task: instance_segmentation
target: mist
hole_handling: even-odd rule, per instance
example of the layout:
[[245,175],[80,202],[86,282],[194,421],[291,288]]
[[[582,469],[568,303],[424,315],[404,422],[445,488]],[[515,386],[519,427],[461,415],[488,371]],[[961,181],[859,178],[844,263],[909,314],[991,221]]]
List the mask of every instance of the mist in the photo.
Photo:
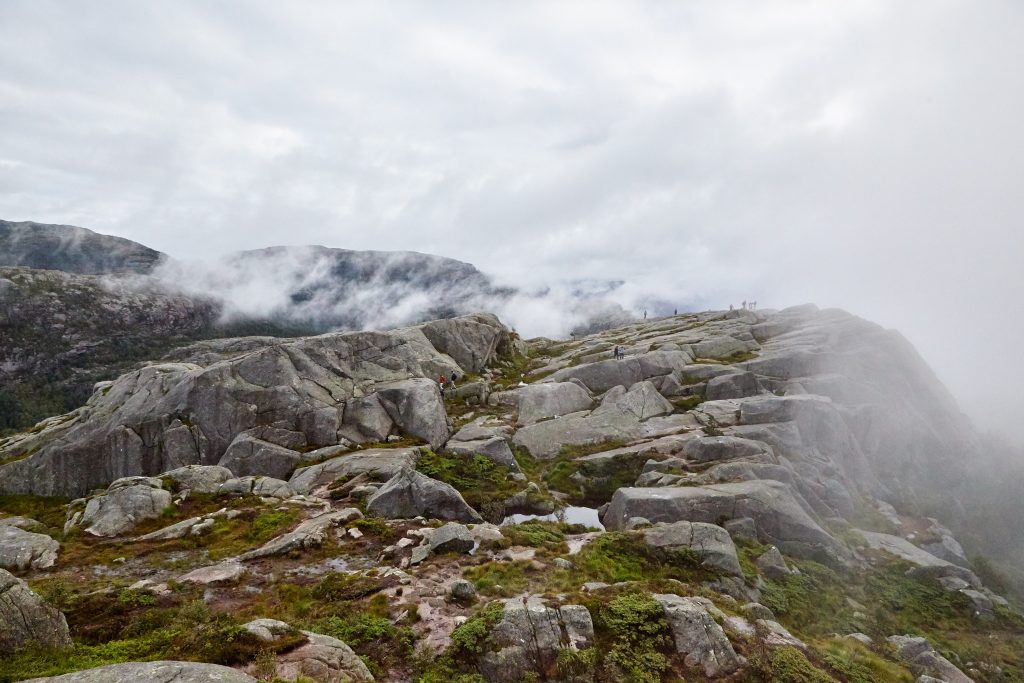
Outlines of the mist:
[[295,306],[291,293],[311,290],[297,308],[310,316],[338,313],[336,294],[316,288],[322,264],[280,262],[267,270],[231,265],[229,253],[287,243],[436,254],[477,266],[500,295],[475,284],[422,291],[373,283],[348,294],[348,305],[371,328],[399,324],[439,299],[496,312],[524,335],[564,336],[599,308],[638,317],[757,301],[761,309],[811,302],[844,309],[900,331],[915,345],[976,423],[1020,443],[1024,432],[1015,404],[1024,375],[1016,301],[1024,296],[1020,259],[1024,251],[1024,129],[1024,6],[1017,2],[843,3],[522,3],[512,13],[469,2],[357,6],[315,2],[276,4],[184,2],[155,7],[121,0],[95,6],[34,0],[11,0],[0,8],[0,217],[73,224],[140,241],[180,260],[160,274],[181,287],[222,297],[231,316]]

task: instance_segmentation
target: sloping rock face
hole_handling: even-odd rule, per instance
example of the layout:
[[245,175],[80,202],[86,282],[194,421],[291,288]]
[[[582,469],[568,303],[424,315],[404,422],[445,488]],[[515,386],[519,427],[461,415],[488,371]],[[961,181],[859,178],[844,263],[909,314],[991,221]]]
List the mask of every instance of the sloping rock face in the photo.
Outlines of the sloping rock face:
[[[433,346],[420,327],[383,332],[338,333],[287,341],[268,340],[261,346],[232,355],[228,352],[206,366],[190,362],[152,364],[97,389],[87,405],[50,428],[28,437],[0,442],[0,459],[39,449],[27,458],[0,467],[0,492],[48,495],[80,495],[122,476],[156,474],[188,465],[226,465],[238,474],[266,474],[279,477],[296,464],[294,435],[300,435],[309,447],[331,446],[346,440],[369,440],[364,434],[403,433],[440,448],[449,435],[442,399],[433,382],[440,373],[465,372],[453,359]],[[509,331],[490,315],[431,322],[432,334],[440,336],[450,325],[450,346],[477,359],[490,360],[497,349],[509,347]],[[260,433],[229,452],[229,448],[243,432],[263,427]],[[365,397],[377,396],[381,410],[366,410]]]
[[256,679],[229,667],[203,663],[158,661],[156,662],[132,662],[101,667],[48,678],[31,679],[37,683],[140,683],[144,681],[148,683],[256,683]]
[[11,654],[32,641],[45,646],[57,648],[70,647],[71,641],[64,614],[48,605],[22,581],[5,570],[0,568],[0,654]]
[[758,480],[702,487],[622,488],[615,493],[602,521],[608,529],[625,529],[630,518],[641,517],[653,522],[667,522],[688,521],[714,524],[720,520],[749,517],[755,519],[758,538],[761,542],[774,544],[785,552],[798,556],[820,559],[835,564],[848,555],[846,549],[821,528],[799,504],[788,486],[774,481]]

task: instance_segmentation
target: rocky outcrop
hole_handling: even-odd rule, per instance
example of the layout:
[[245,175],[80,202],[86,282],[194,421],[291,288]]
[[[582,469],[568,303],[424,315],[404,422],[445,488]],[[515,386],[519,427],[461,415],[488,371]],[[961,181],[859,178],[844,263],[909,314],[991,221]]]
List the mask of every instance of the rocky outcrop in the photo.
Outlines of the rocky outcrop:
[[721,626],[715,622],[704,603],[698,598],[686,598],[671,594],[660,594],[653,597],[661,604],[673,636],[676,652],[684,657],[686,666],[701,670],[705,676],[712,678],[726,676],[740,669],[746,663],[735,651]]
[[754,520],[759,541],[776,545],[785,552],[798,556],[814,558],[833,564],[839,563],[848,555],[848,551],[820,527],[797,502],[788,486],[774,481],[757,480],[699,487],[623,488],[615,493],[602,521],[610,529],[624,529],[631,518],[642,517],[653,522],[667,522],[686,521],[712,523],[722,520],[748,517]]
[[742,573],[734,543],[726,530],[718,525],[697,522],[680,521],[668,524],[661,523],[641,531],[647,545],[665,554],[670,561],[673,553],[681,551],[692,553],[703,566],[713,571],[740,577]]
[[290,485],[299,493],[307,494],[321,487],[329,485],[340,479],[366,474],[371,480],[384,482],[392,478],[404,469],[415,467],[420,451],[414,448],[397,448],[395,449],[373,449],[344,453],[323,462],[296,470],[289,480]]
[[31,642],[45,647],[60,648],[68,647],[72,644],[64,614],[48,605],[22,581],[5,570],[0,568],[0,655],[12,654]]
[[228,469],[224,467],[208,465],[189,465],[165,472],[161,477],[171,479],[181,491],[187,490],[196,493],[211,494],[216,494],[223,483],[234,477],[233,473]]
[[946,683],[974,683],[973,679],[969,677],[947,659],[933,649],[927,639],[920,637],[892,635],[887,640],[896,650],[900,658],[908,664],[916,676],[930,676]]
[[[308,447],[319,448],[399,431],[439,448],[449,436],[443,403],[435,384],[437,374],[463,370],[450,357],[434,348],[420,327],[383,332],[338,333],[293,340],[265,340],[260,346],[204,366],[193,362],[159,363],[125,375],[99,389],[75,415],[35,434],[31,439],[10,440],[0,447],[0,459],[37,450],[24,459],[0,467],[0,492],[51,495],[78,495],[130,474],[151,476],[188,465],[224,464],[238,474],[265,474],[281,478],[302,459],[292,443],[276,443],[272,434],[299,434]],[[474,352],[489,361],[495,351],[494,340],[508,339],[508,331],[490,316],[432,322],[431,330],[494,327]],[[380,410],[367,409],[367,396],[374,396]],[[460,337],[467,344],[477,337]]]
[[486,641],[486,650],[479,659],[478,666],[485,679],[492,683],[515,683],[525,679],[530,672],[536,675],[552,670],[564,642],[578,650],[593,646],[594,636],[593,623],[586,608],[578,605],[565,605],[558,608],[548,607],[539,597],[523,598],[504,600],[502,618],[491,632]]
[[433,479],[412,469],[405,469],[384,484],[377,492],[370,496],[366,503],[367,512],[374,515],[392,519],[411,518],[419,516],[445,520],[467,522],[482,522],[483,518],[467,504],[459,492],[450,485]]
[[915,574],[920,576],[943,577],[951,576],[961,579],[975,588],[981,588],[981,583],[977,576],[970,570],[937,557],[914,545],[905,539],[900,537],[875,532],[859,531],[871,549],[888,553],[914,565],[916,569],[910,570]]
[[60,544],[49,536],[44,534],[27,531],[11,524],[0,524],[0,568],[11,571],[22,572],[30,569],[35,570],[48,569],[56,564]]
[[552,382],[530,385],[514,390],[517,397],[518,425],[527,425],[546,419],[592,409],[595,402],[586,389],[574,382]]
[[35,683],[139,683],[144,682],[149,683],[256,683],[256,679],[234,669],[219,665],[190,662],[158,661],[154,662],[133,662],[110,665],[48,678],[32,679]]
[[[375,680],[367,667],[345,642],[332,637],[302,630],[307,642],[278,655],[275,667],[276,678],[293,681],[305,677],[326,683],[371,683]],[[245,624],[242,628],[263,642],[271,644],[283,637],[294,635],[297,631],[287,623],[273,619],[256,619]]]
[[324,513],[304,521],[292,531],[277,537],[269,541],[261,547],[242,554],[235,559],[241,562],[277,555],[285,554],[295,550],[318,547],[326,540],[328,531],[333,528],[363,516],[356,508],[347,508],[342,510]]
[[139,522],[159,518],[167,508],[172,507],[172,495],[162,488],[162,483],[160,479],[148,477],[126,477],[113,482],[105,492],[88,499],[79,518],[74,505],[69,506],[70,524],[80,526],[87,532],[95,536],[113,537],[129,533]]

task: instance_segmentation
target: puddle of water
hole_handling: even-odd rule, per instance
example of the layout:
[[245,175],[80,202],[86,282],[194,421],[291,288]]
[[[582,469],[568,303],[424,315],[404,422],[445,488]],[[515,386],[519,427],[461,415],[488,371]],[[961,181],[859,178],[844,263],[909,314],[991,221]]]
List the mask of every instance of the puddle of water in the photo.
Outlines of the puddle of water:
[[606,529],[600,521],[597,510],[593,508],[574,506],[570,506],[547,515],[534,515],[516,514],[508,516],[503,520],[502,525],[517,524],[532,520],[560,522],[571,524],[579,524],[602,530]]

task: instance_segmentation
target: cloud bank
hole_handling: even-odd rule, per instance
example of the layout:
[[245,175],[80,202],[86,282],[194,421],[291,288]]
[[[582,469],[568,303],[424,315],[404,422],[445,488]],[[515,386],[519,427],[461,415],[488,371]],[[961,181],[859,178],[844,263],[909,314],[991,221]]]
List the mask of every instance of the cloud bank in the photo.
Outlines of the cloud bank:
[[[116,0],[97,5],[43,0],[9,0],[0,5],[0,218],[76,224],[127,237],[186,259],[281,244],[317,244],[354,249],[416,250],[473,263],[503,286],[571,291],[573,281],[622,281],[608,296],[627,309],[724,307],[748,298],[772,308],[808,301],[839,306],[904,331],[983,426],[1019,425],[1014,398],[1024,381],[1017,302],[1024,294],[1020,263],[1024,248],[1024,131],[1024,6],[1011,0],[918,2],[722,2],[706,3],[524,2],[511,10],[486,3],[179,2],[159,5]],[[552,306],[525,299],[511,314],[524,333],[547,333],[567,317]]]

